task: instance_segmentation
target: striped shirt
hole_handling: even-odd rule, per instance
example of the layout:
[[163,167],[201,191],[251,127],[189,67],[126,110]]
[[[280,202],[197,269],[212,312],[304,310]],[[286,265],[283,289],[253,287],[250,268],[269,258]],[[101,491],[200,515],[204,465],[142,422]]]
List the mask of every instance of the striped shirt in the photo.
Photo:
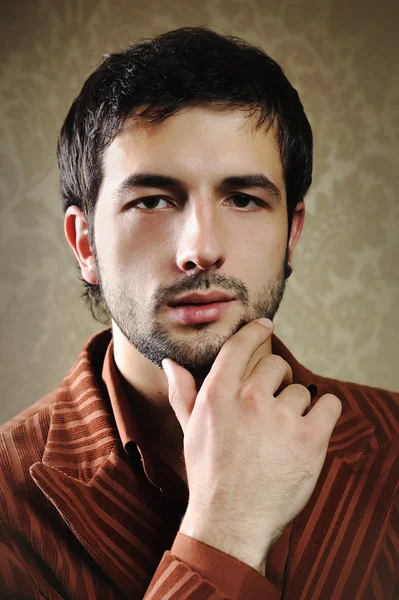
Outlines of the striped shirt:
[[105,330],[90,339],[58,388],[0,428],[0,597],[54,599],[237,600],[399,600],[399,523],[398,498],[399,466],[399,394],[380,389],[319,377],[298,363],[275,335],[272,340],[273,352],[283,357],[292,366],[294,381],[310,388],[313,405],[326,391],[338,395],[344,408],[332,435],[323,469],[309,502],[273,546],[268,557],[265,577],[238,559],[178,532],[187,505],[188,491],[185,482],[147,446],[133,411],[124,399],[123,383],[113,360],[112,331]]

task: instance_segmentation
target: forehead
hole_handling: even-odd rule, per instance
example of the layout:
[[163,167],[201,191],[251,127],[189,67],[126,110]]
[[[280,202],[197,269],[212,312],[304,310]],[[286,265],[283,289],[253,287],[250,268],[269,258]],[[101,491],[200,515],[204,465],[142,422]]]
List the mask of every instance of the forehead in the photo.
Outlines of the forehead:
[[266,126],[256,127],[258,115],[250,116],[242,110],[210,107],[189,107],[157,124],[152,124],[144,119],[128,118],[123,127],[107,148],[103,156],[104,178],[116,180],[136,171],[154,171],[168,175],[177,175],[193,183],[208,182],[241,172],[262,172],[268,177],[283,191],[284,183],[275,126],[271,127],[268,131]]

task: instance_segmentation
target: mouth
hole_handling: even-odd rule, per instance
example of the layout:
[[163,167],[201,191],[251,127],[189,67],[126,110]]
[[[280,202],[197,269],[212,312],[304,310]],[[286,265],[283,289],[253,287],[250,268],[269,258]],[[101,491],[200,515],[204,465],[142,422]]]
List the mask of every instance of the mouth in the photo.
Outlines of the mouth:
[[168,309],[171,315],[173,321],[182,325],[192,325],[217,321],[227,312],[236,301],[235,298],[231,300],[221,300],[213,302],[201,303],[188,302],[184,304],[180,304],[173,306],[168,305]]
[[214,290],[207,293],[194,292],[185,295],[170,301],[168,306],[191,305],[200,305],[209,304],[228,301],[235,299],[235,297],[222,291]]

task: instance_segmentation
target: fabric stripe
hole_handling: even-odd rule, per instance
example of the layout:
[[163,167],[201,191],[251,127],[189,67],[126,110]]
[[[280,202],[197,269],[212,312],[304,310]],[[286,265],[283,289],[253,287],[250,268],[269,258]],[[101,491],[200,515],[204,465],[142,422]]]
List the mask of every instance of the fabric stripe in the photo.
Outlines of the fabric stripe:
[[[357,552],[352,573],[345,565],[348,577],[346,588],[346,594],[355,584],[354,572],[363,572],[363,577],[355,600],[360,600],[375,562],[377,555],[380,551],[386,532],[389,516],[389,499],[398,488],[398,480],[399,462],[397,456],[391,456],[387,453],[381,453],[381,459],[372,465],[369,478],[369,491],[367,495],[368,500],[365,510],[364,516],[361,522],[361,528],[357,531],[352,548],[352,552]],[[377,473],[386,473],[385,478],[380,477],[381,487],[372,485],[376,478]],[[364,565],[364,557],[368,554],[370,558],[366,565]]]
[[[140,576],[145,575],[140,562],[134,565],[139,573],[134,574],[130,569],[131,565],[129,552],[135,552],[135,547],[127,543],[128,533],[123,527],[116,523],[117,529],[112,528],[113,520],[111,516],[114,510],[114,505],[110,502],[108,514],[104,513],[98,506],[94,506],[90,516],[84,508],[85,499],[78,486],[72,484],[70,487],[59,486],[54,479],[50,482],[59,508],[66,502],[74,517],[74,530],[76,535],[80,537],[79,531],[85,530],[87,535],[91,534],[90,546],[96,553],[96,559],[104,563],[111,563],[119,570],[123,586],[128,586],[133,582],[140,588]],[[85,515],[85,520],[89,520],[90,529],[81,523],[81,515]],[[47,472],[43,476],[47,478]],[[107,571],[108,564],[105,568]]]
[[[370,398],[365,389],[360,389],[359,393],[361,400],[360,410],[365,414],[366,418],[375,423],[378,423],[381,427],[377,429],[377,438],[379,443],[381,444],[390,437],[390,429],[387,425],[384,418],[382,416],[381,411],[377,406],[370,402]],[[378,434],[379,430],[382,433]]]
[[[173,556],[170,551],[185,510],[184,504],[170,500],[165,493],[162,462],[155,463],[139,448],[146,469],[123,449],[110,405],[109,390],[119,388],[108,384],[101,374],[111,337],[110,332],[101,332],[89,340],[59,388],[9,422],[0,432],[0,597],[14,597],[83,600],[252,600],[262,597],[275,600],[280,597],[280,590],[252,569],[235,559],[234,573],[230,557],[222,553],[216,570],[216,559],[208,547],[188,537],[186,550]],[[295,380],[305,386],[316,384],[319,391],[335,393],[343,402],[343,412],[332,435],[325,463],[311,498],[292,525],[288,555],[275,562],[280,566],[276,578],[281,582],[284,576],[284,600],[393,600],[399,589],[399,513],[398,509],[399,437],[399,395],[382,390],[313,376],[298,363],[279,342],[276,346],[295,371]],[[126,430],[138,431],[138,424]]]
[[[295,569],[293,574],[290,578],[290,588],[300,591],[304,590],[305,597],[312,578],[312,574],[316,567],[316,548],[310,546],[309,541],[314,539],[316,529],[319,522],[323,517],[323,509],[326,510],[327,504],[333,502],[337,496],[331,496],[331,489],[336,479],[340,466],[340,460],[330,460],[330,464],[326,463],[317,485],[320,490],[317,496],[317,500],[313,507],[309,503],[305,508],[300,518],[294,522],[292,534],[293,550],[293,554],[289,561],[288,567],[291,572],[295,563]],[[336,514],[336,504],[326,512],[328,514]],[[345,494],[344,490],[340,490],[339,498],[343,498]],[[317,553],[320,553],[320,549],[317,549]]]
[[370,393],[369,396],[370,400],[374,406],[380,407],[381,411],[384,415],[386,424],[389,428],[390,433],[390,437],[394,436],[396,432],[396,425],[399,420],[399,408],[396,404],[391,401],[390,395],[382,390],[375,390],[374,394]]

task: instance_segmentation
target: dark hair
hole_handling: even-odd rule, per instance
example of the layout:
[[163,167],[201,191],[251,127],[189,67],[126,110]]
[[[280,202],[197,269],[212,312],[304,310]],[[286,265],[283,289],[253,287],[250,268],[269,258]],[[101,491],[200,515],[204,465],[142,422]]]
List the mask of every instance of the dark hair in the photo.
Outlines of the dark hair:
[[[102,179],[102,153],[120,130],[129,115],[147,119],[154,123],[159,123],[189,104],[205,104],[247,110],[249,115],[257,115],[256,127],[270,128],[276,122],[280,154],[286,189],[289,233],[295,206],[304,198],[311,183],[312,171],[312,131],[297,92],[290,84],[281,67],[262,50],[234,36],[221,35],[209,29],[200,27],[183,27],[131,45],[125,52],[106,55],[103,61],[86,81],[78,97],[74,100],[61,130],[57,149],[63,210],[74,204],[81,208],[88,222],[90,244],[95,255],[93,219],[98,194]],[[81,278],[85,286],[84,295],[96,320],[104,322],[98,313],[107,312],[102,300],[100,285],[89,284]]]

